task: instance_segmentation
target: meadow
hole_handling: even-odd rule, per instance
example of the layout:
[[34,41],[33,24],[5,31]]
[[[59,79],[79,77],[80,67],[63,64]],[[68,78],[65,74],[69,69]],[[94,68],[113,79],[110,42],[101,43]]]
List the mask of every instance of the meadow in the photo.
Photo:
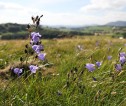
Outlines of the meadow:
[[[29,41],[28,39],[24,40],[1,40],[0,43],[0,106],[126,106],[126,67],[125,60],[122,66],[120,58],[121,53],[125,54],[126,50],[126,39],[111,38],[110,36],[76,36],[72,38],[52,39],[51,40],[41,39],[42,43],[44,46],[44,51],[46,54],[46,58],[47,64],[43,68],[36,71],[36,73],[25,76],[22,74],[21,76],[17,77],[12,76],[10,70],[11,67],[20,62],[20,56],[24,56],[25,46]],[[87,62],[95,65],[93,71],[88,70],[86,67]],[[116,64],[121,64],[121,69],[116,68]],[[96,62],[101,62],[101,65],[99,66],[96,65]],[[41,61],[38,65],[42,65]]]

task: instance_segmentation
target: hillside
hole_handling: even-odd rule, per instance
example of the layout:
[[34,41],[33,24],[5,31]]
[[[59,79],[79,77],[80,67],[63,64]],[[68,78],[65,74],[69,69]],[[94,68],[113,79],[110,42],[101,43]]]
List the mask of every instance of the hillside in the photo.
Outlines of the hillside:
[[[48,39],[59,38],[68,37],[72,37],[77,35],[81,36],[94,35],[97,33],[98,34],[112,34],[113,32],[112,28],[114,27],[112,26],[118,26],[118,32],[122,32],[121,33],[126,31],[126,22],[122,21],[117,21],[119,22],[111,22],[105,25],[88,26],[80,26],[80,27],[78,26],[74,27],[76,26],[71,27],[63,26],[65,27],[58,26],[60,27],[56,26],[58,27],[50,26],[45,26],[41,25],[37,30],[38,31],[39,29],[40,35],[42,32],[42,38]],[[0,39],[9,39],[7,40],[14,39],[24,39],[28,38],[27,25],[25,24],[9,23],[5,23],[7,24],[0,24]]]
[[[14,39],[24,39],[28,37],[27,26],[26,24],[21,24],[11,23],[7,23],[5,24],[0,24],[0,38],[3,39],[9,39],[7,40]],[[43,33],[42,37],[48,39],[56,38],[69,37],[76,35],[91,35],[92,33],[87,32],[83,32],[83,30],[77,30],[79,29],[75,30],[76,29],[72,30],[74,29],[63,28],[61,27],[57,28],[46,26],[41,26],[36,30],[39,30],[40,33]]]
[[105,25],[109,26],[118,26],[122,27],[126,26],[126,21],[118,21],[114,22],[110,22]]

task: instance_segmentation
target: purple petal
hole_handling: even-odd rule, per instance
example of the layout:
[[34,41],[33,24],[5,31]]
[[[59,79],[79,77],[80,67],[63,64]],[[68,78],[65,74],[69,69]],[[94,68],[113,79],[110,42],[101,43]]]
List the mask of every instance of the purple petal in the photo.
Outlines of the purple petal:
[[93,64],[87,63],[86,66],[87,69],[91,72],[95,70],[95,65]]
[[126,53],[125,52],[121,52],[119,55],[121,56],[119,57],[124,57],[122,56],[126,57]]
[[112,56],[108,56],[108,60],[111,60],[112,58]]
[[20,75],[23,71],[23,70],[19,68],[15,68],[13,71],[15,74]]
[[124,64],[126,62],[126,58],[123,56],[124,57],[120,57],[120,59],[119,59],[121,64]]
[[99,67],[101,66],[102,62],[96,62],[96,66]]
[[34,65],[30,65],[29,68],[31,72],[32,73],[36,73],[36,71],[38,68],[38,67]]
[[34,43],[40,42],[39,41],[41,36],[39,33],[33,32],[31,34],[31,38],[33,42]]
[[122,69],[122,68],[121,64],[116,64],[115,67],[117,71],[121,71]]
[[38,57],[40,60],[44,60],[45,58],[46,53],[40,53],[39,55],[38,53]]

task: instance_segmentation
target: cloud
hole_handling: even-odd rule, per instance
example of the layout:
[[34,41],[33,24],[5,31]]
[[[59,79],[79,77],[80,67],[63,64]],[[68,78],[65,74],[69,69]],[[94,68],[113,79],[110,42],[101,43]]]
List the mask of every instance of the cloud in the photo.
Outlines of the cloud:
[[[62,3],[68,1],[68,0],[36,0],[38,1],[35,3],[47,4],[51,4]],[[31,1],[34,2],[34,0]],[[69,0],[70,1],[71,1],[73,0]]]
[[13,10],[19,10],[24,9],[24,7],[18,4],[14,3],[10,3],[0,2],[0,9],[13,9],[11,10],[15,9]]
[[93,11],[101,11],[101,10],[103,11],[114,10],[112,11],[116,10],[120,10],[126,7],[125,3],[126,5],[126,0],[98,0],[100,1],[96,0],[91,0],[89,4],[85,6],[82,7],[81,10],[86,12]]
[[[32,22],[31,20],[31,16],[38,15],[44,15],[41,20],[41,24],[48,25],[82,25],[101,24],[106,24],[107,22],[121,20],[126,20],[126,12],[121,10],[126,7],[125,6],[126,0],[117,0],[113,1],[105,0],[95,1],[97,0],[91,0],[90,4],[86,5],[86,6],[81,8],[83,11],[80,12],[79,9],[75,12],[66,12],[62,11],[58,12],[48,11],[41,11],[41,8],[36,5],[38,4],[35,4],[34,9],[31,5],[26,6],[20,4],[7,2],[0,2],[0,14],[1,12],[0,19],[0,23],[12,22],[15,23],[23,23],[27,24]],[[60,1],[56,0],[48,0],[45,2],[53,2],[57,3],[62,2],[66,2],[63,0]],[[92,11],[99,11],[95,14],[92,14],[91,10]],[[37,3],[43,2],[44,4],[44,1],[42,0],[37,0],[41,2],[39,2]],[[31,0],[32,5],[33,4],[33,0]],[[83,12],[86,11],[87,11],[87,13]],[[27,3],[25,4],[27,5]]]

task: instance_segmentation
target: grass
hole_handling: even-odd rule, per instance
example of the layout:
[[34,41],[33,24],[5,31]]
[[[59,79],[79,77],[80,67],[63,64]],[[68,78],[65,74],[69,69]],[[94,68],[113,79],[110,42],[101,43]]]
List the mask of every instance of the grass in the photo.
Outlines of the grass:
[[[24,40],[0,41],[0,105],[3,106],[62,106],[126,106],[126,86],[125,88],[126,82],[126,66],[124,65],[121,72],[117,72],[114,67],[115,63],[117,63],[118,57],[119,52],[126,52],[126,48],[124,45],[126,41],[125,39],[113,39],[107,36],[100,36],[80,37],[78,36],[74,38],[55,39],[51,40],[41,40],[45,48],[45,52],[47,53],[47,58],[49,62],[54,65],[47,67],[43,70],[38,70],[36,74],[32,75],[32,74],[26,77],[23,75],[17,78],[10,77],[9,67],[14,64],[19,62],[19,58],[24,55],[24,46],[29,42],[28,40],[22,41]],[[85,67],[85,63],[94,63],[97,61],[102,61],[102,65],[98,70],[98,68],[93,72],[89,72]],[[82,50],[77,49],[77,45],[81,45],[84,49]],[[107,60],[107,56],[112,55],[112,60]],[[96,42],[98,42],[98,46],[96,46]],[[122,48],[121,51],[118,49]]]

